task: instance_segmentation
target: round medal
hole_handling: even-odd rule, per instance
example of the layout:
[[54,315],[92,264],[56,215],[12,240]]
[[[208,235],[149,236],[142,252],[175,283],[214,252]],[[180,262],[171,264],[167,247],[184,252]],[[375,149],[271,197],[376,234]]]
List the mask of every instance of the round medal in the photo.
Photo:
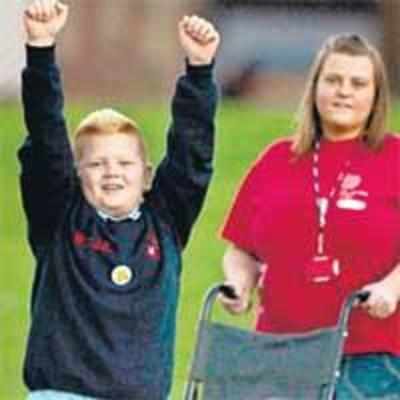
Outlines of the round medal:
[[132,280],[133,276],[133,272],[131,268],[125,265],[119,265],[115,267],[114,267],[111,273],[111,279],[113,283],[119,286],[122,286],[127,284]]

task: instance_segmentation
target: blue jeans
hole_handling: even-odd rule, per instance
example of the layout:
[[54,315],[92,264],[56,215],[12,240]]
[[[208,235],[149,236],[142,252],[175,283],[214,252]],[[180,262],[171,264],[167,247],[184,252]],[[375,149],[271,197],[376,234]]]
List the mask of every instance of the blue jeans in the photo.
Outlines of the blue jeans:
[[41,390],[39,391],[35,391],[28,394],[27,400],[101,400],[101,399],[70,393],[60,391],[50,390]]
[[373,354],[363,355],[345,356],[342,362],[341,369],[341,376],[338,381],[336,388],[336,400],[362,400],[366,399],[385,400],[400,400],[400,357],[386,354],[371,353]]
[[101,400],[92,397],[84,396],[76,394],[59,391],[53,390],[38,390],[40,391],[35,391],[28,394],[27,400]]

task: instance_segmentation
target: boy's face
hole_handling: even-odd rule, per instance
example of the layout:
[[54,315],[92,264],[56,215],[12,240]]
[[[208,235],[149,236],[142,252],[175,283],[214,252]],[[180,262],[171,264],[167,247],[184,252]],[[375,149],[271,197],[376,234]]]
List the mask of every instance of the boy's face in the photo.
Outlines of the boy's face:
[[81,156],[78,162],[78,171],[84,196],[92,206],[116,217],[124,216],[141,203],[144,191],[150,188],[151,176],[151,167],[146,165],[141,154],[137,139],[133,136],[121,133],[116,134],[96,136],[82,138],[82,147]]

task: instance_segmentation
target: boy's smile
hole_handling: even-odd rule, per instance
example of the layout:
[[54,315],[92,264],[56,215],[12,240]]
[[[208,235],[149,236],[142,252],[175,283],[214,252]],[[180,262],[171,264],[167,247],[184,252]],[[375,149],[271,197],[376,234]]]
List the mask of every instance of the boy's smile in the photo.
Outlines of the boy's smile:
[[128,214],[131,210],[139,206],[142,200],[144,191],[149,188],[151,177],[150,167],[145,165],[136,137],[122,133],[107,135],[94,135],[83,139],[82,155],[78,162],[78,170],[84,195],[86,199],[92,206],[113,216],[118,217]]

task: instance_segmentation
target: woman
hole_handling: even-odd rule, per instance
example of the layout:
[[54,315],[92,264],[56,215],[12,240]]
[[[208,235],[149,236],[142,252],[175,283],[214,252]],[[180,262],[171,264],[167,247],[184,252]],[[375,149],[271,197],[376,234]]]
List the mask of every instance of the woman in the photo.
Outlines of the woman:
[[260,283],[260,300],[256,328],[260,332],[300,332],[335,324],[343,301],[353,291],[362,289],[370,292],[369,299],[352,312],[341,375],[337,385],[337,399],[380,398],[400,398],[400,314],[398,306],[400,295],[400,266],[398,262],[400,239],[400,139],[384,130],[389,104],[389,95],[385,69],[379,54],[366,40],[356,35],[342,35],[328,39],[315,60],[303,99],[298,126],[294,136],[271,145],[252,166],[240,189],[223,229],[222,236],[230,242],[225,254],[223,264],[226,281],[234,287],[238,295],[238,300],[221,299],[226,308],[236,314],[248,309],[252,290]]

